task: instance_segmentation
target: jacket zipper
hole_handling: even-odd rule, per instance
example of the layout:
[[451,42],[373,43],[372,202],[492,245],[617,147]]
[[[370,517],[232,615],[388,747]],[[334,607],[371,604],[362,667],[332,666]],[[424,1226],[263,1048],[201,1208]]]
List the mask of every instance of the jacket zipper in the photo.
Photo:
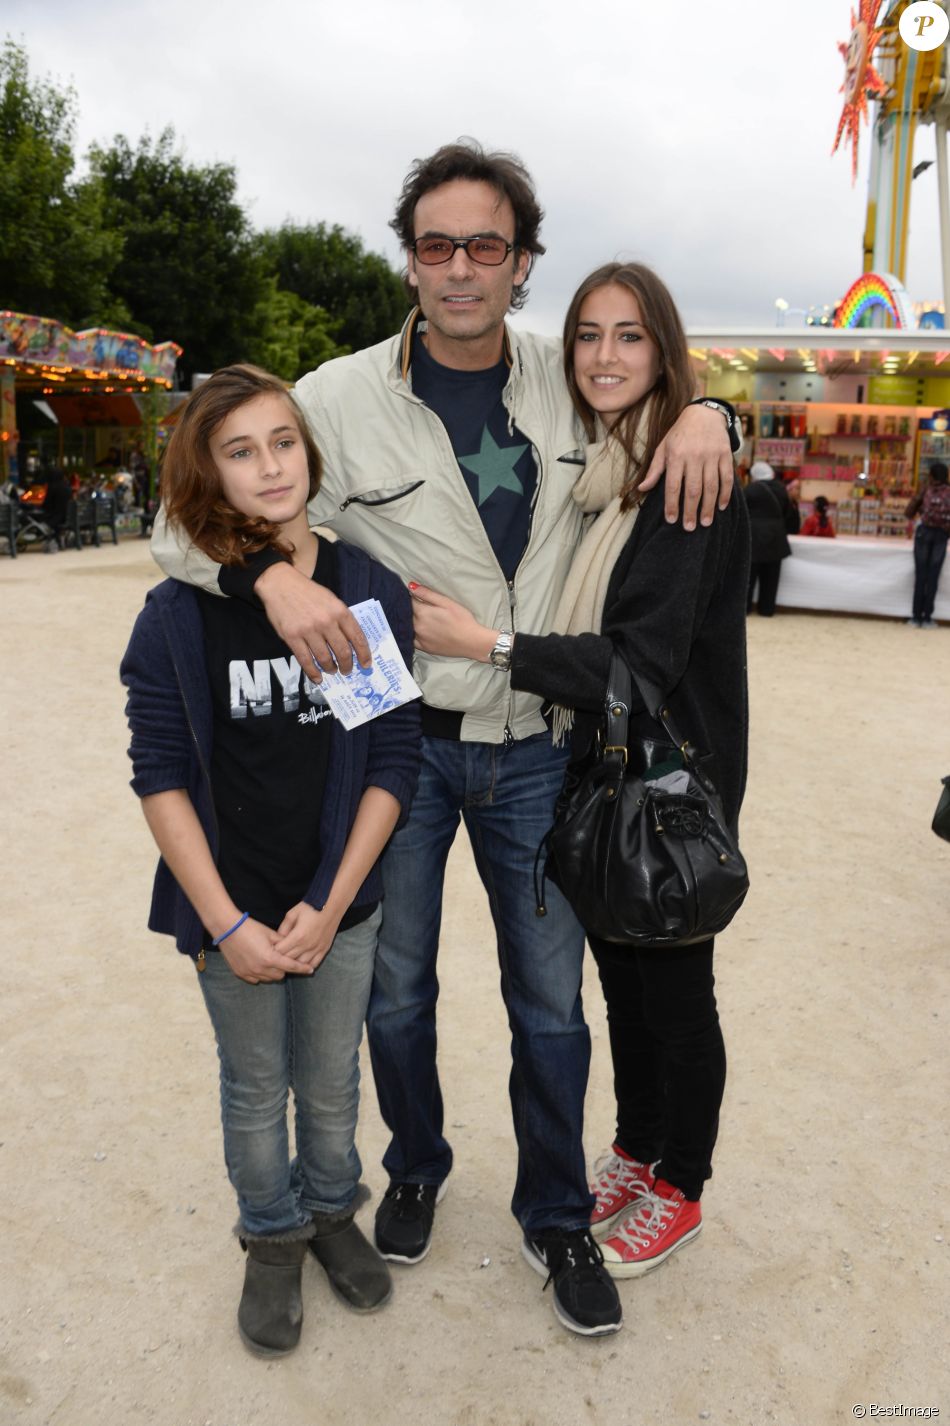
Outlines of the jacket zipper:
[[[507,581],[512,633],[515,634],[515,616],[516,598],[515,583],[521,563],[530,544],[533,531],[533,520],[539,501],[545,473],[541,455],[541,448],[523,428],[519,428],[531,443],[537,466],[537,479],[530,507],[528,531],[522,556],[511,580]],[[510,723],[514,709],[514,694],[511,689],[509,676],[509,695],[508,714],[504,734],[506,748],[511,746],[515,741],[510,727]],[[505,405],[509,415],[509,429],[514,427],[514,415],[506,400]],[[523,366],[519,352],[519,362],[523,376]]]
[[[505,716],[505,723],[503,731],[503,746],[507,752],[514,744],[515,739],[510,725],[513,713],[514,696],[511,690],[509,677],[507,710]],[[430,414],[437,423],[447,446],[452,460],[458,470],[458,460],[453,449],[445,426],[437,414],[422,401],[420,405]],[[514,631],[514,579],[506,581],[506,585],[513,633]],[[480,518],[477,523],[482,532],[486,543],[500,573],[504,576]],[[532,510],[531,519],[533,520],[534,503],[532,500]],[[531,526],[529,520],[529,540]],[[464,480],[459,470],[460,479]]]
[[408,496],[426,483],[423,478],[404,488],[392,495],[375,499],[368,499],[359,495],[351,495],[338,507],[341,512],[345,511],[351,503],[357,503],[367,507],[376,507],[383,506]]
[[[506,750],[512,747],[515,740],[510,725],[514,709],[514,694],[511,688],[509,671],[508,700],[508,709],[504,731],[504,745]],[[507,582],[510,615],[511,633],[515,634],[515,607],[516,601],[514,587],[514,577]]]

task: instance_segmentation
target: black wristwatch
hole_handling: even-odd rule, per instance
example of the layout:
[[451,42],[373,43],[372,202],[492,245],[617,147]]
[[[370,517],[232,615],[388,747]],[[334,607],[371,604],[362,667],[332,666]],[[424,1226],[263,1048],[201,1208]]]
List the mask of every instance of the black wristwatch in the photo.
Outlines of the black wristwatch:
[[715,410],[719,411],[725,419],[732,453],[737,453],[742,443],[742,433],[740,421],[734,408],[730,403],[718,398],[698,398],[688,404],[701,404]]

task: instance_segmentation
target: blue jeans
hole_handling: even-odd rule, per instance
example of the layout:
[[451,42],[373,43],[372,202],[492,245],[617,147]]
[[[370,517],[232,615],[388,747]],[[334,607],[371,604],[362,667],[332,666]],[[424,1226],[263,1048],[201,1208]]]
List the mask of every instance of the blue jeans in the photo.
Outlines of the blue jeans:
[[528,1234],[550,1226],[587,1227],[593,1202],[587,1186],[582,1140],[584,1099],[589,1069],[590,1041],[580,1005],[584,934],[565,899],[549,884],[545,919],[535,916],[533,868],[538,846],[550,826],[567,758],[546,733],[505,746],[424,737],[422,770],[409,819],[391,840],[383,861],[385,900],[368,1021],[369,1042],[380,1110],[393,1136],[382,1162],[392,1180],[439,1184],[451,1169],[452,1152],[443,1134],[443,1107],[436,1062],[437,955],[446,860],[460,821],[464,820],[495,925],[502,991],[511,1028],[512,1066],[509,1084],[519,1164],[511,1209]]
[[[221,1108],[227,1171],[237,1195],[242,1230],[253,1235],[286,1234],[309,1224],[312,1212],[339,1212],[354,1203],[362,1166],[354,1142],[359,1100],[359,1048],[371,984],[380,912],[378,908],[369,919],[335,937],[332,949],[312,976],[289,976],[278,982],[251,984],[235,976],[220,953],[208,952],[206,969],[198,977],[217,1040],[220,1065]],[[297,1157],[290,1159],[287,1121],[288,1091],[293,1090]]]
[[948,536],[946,531],[920,524],[916,530],[914,544],[915,580],[912,617],[919,623],[932,618],[942,568],[947,550]]

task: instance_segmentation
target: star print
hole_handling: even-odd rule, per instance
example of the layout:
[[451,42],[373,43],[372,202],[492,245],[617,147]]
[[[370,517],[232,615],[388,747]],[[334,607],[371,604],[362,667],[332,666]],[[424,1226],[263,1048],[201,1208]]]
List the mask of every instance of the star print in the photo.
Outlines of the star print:
[[486,425],[483,432],[479,453],[464,457],[458,457],[460,464],[478,477],[478,503],[481,507],[497,489],[507,489],[519,495],[523,495],[523,485],[515,473],[514,468],[524,451],[528,449],[528,444],[504,448],[498,446]]

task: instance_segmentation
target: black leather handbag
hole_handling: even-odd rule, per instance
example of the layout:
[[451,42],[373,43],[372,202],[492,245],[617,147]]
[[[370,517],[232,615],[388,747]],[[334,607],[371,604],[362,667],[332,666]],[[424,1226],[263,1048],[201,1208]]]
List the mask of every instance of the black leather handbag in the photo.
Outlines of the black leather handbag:
[[[642,946],[679,946],[704,940],[725,929],[741,905],[749,886],[746,864],[726,823],[718,794],[693,747],[678,735],[660,698],[638,677],[636,683],[648,709],[662,727],[670,743],[644,741],[628,749],[632,670],[616,653],[611,662],[603,728],[585,758],[569,765],[548,840],[545,873],[560,887],[587,933],[607,941]],[[543,914],[543,885],[538,897],[539,914]]]
[[932,822],[932,830],[943,839],[950,842],[950,776],[942,778],[943,787]]

